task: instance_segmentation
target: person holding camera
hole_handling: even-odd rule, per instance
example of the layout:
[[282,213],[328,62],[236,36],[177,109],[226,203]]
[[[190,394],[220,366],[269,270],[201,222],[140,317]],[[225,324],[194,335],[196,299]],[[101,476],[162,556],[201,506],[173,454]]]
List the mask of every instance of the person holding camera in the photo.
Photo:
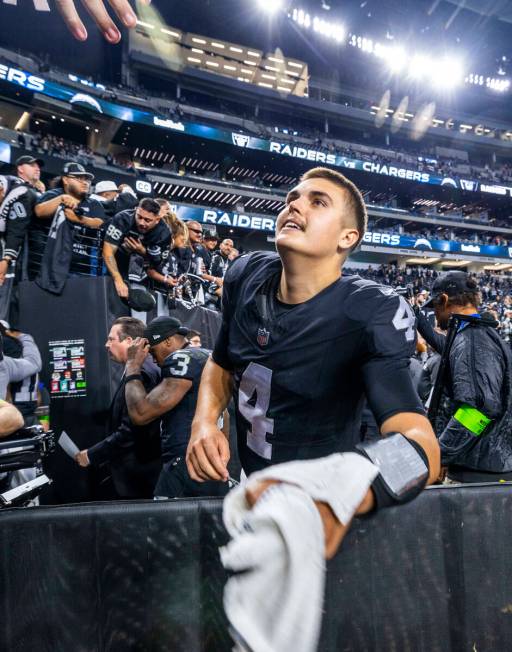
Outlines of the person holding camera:
[[124,298],[128,297],[129,289],[126,281],[129,276],[129,268],[134,256],[141,257],[143,266],[147,263],[156,269],[168,253],[171,240],[171,233],[167,225],[162,220],[159,203],[152,198],[144,198],[139,203],[137,207],[120,212],[108,223],[105,232],[103,248],[103,258],[109,272],[113,279],[116,291],[119,297]]
[[50,233],[52,246],[58,242],[57,234],[66,224],[72,245],[72,253],[69,261],[65,260],[61,268],[53,269],[59,277],[67,278],[68,273],[98,275],[100,231],[105,218],[105,212],[101,203],[88,197],[91,181],[95,178],[80,163],[69,162],[64,165],[61,176],[56,179],[52,188],[39,197],[34,210],[35,217],[29,230],[29,260],[28,264],[29,278],[32,280],[37,277],[43,266],[54,265],[61,259],[61,252],[53,246],[52,251],[46,251]]

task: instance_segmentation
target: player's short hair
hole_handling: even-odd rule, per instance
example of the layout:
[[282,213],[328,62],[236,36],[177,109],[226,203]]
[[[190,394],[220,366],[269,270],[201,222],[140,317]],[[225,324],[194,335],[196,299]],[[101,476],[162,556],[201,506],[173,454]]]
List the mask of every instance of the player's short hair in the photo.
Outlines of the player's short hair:
[[319,178],[327,180],[333,183],[346,191],[349,197],[349,204],[354,216],[356,227],[359,233],[359,237],[357,241],[353,246],[351,250],[355,250],[361,241],[366,231],[368,219],[365,203],[361,193],[354,183],[339,172],[323,167],[317,167],[309,170],[300,177],[300,182],[315,178]]
[[126,316],[118,318],[113,322],[112,326],[120,326],[119,340],[122,341],[129,337],[133,339],[140,337],[144,337],[145,325],[141,320],[131,317]]
[[142,209],[155,215],[158,215],[160,210],[160,206],[158,202],[151,198],[146,197],[140,200],[138,207]]

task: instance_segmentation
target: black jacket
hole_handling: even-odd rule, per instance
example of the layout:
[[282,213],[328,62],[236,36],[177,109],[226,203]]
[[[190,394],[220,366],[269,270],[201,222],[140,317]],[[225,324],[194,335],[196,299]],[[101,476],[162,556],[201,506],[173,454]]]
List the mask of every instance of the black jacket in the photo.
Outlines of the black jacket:
[[[468,324],[458,331],[449,354],[449,364],[443,379],[443,397],[439,417],[434,425],[441,449],[442,465],[453,465],[483,472],[512,472],[512,358],[509,346],[505,344],[494,327],[477,324]],[[481,435],[473,434],[454,418],[455,411],[464,404],[475,408],[493,420]]]
[[[144,426],[134,426],[129,417],[125,396],[124,374],[119,386],[115,394],[110,407],[108,430],[110,434],[101,441],[88,449],[88,456],[91,463],[95,465],[121,458],[127,453],[133,451],[140,462],[146,462],[160,457],[160,419]],[[160,372],[158,367],[147,357],[141,369],[144,387],[148,393],[160,382]]]

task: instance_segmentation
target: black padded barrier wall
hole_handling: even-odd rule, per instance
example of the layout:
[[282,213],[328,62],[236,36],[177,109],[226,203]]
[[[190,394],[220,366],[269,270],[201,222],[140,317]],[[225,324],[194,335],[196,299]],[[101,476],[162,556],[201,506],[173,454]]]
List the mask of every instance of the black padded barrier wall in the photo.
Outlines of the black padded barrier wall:
[[[7,510],[1,513],[1,607],[0,650],[10,652],[227,652],[231,647],[222,606],[222,589],[226,578],[216,550],[228,539],[222,525],[220,500],[185,500],[165,502],[130,502]],[[512,567],[509,535],[512,523],[512,487],[508,485],[429,488],[414,502],[355,522],[336,557],[328,565],[325,606],[320,652],[503,652],[512,649]]]

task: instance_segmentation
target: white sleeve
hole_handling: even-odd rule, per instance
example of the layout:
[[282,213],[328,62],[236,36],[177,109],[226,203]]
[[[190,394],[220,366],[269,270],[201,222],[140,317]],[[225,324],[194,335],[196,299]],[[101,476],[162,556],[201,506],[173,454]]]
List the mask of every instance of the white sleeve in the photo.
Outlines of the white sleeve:
[[40,371],[42,367],[42,362],[40,354],[36,344],[31,336],[26,334],[21,334],[18,339],[22,342],[23,348],[23,358],[15,359],[4,355],[4,367],[7,374],[8,382],[18,382]]

